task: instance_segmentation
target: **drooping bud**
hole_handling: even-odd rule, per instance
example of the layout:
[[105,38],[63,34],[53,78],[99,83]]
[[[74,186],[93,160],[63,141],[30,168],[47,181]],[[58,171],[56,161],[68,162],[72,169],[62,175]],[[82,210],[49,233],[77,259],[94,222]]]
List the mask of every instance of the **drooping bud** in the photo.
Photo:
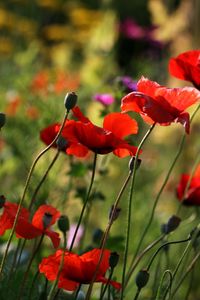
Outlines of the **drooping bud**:
[[67,233],[65,232],[69,231],[70,226],[69,224],[69,220],[67,216],[63,215],[58,219],[58,227],[63,233]]
[[0,129],[5,125],[6,121],[6,115],[4,113],[0,113]]
[[44,229],[48,228],[50,226],[52,219],[53,215],[52,217],[52,214],[51,214],[47,212],[47,213],[44,214],[42,221],[43,221],[43,225]]
[[77,100],[78,98],[76,94],[74,93],[76,92],[70,92],[66,94],[64,101],[65,108],[66,108],[68,112],[73,108],[76,106]]
[[0,196],[0,210],[4,205],[6,200],[5,196],[1,195]]
[[143,288],[148,282],[149,278],[149,274],[147,270],[145,269],[141,270],[140,270],[137,275],[136,278],[136,280],[135,281],[137,286],[139,290]]
[[[130,160],[129,163],[129,169],[132,173],[134,167],[135,159],[134,155]],[[136,170],[140,167],[141,163],[141,159],[137,158],[136,169]]]
[[119,256],[117,252],[112,252],[110,255],[109,262],[109,266],[112,268],[110,269],[114,269],[118,263],[119,259]]
[[95,228],[92,239],[93,243],[98,244],[99,244],[103,236],[103,231],[101,229],[97,228],[96,230]]
[[180,224],[181,220],[180,218],[174,215],[170,217],[167,223],[162,225],[161,230],[163,233],[168,234],[173,231],[177,228],[178,228],[179,224]]
[[59,151],[65,151],[68,145],[68,143],[66,139],[64,137],[60,136],[59,137],[56,142],[57,146]]
[[117,207],[114,209],[114,205],[112,205],[109,213],[109,221],[110,219],[110,222],[112,217],[112,222],[116,220],[118,218],[121,211],[121,208]]

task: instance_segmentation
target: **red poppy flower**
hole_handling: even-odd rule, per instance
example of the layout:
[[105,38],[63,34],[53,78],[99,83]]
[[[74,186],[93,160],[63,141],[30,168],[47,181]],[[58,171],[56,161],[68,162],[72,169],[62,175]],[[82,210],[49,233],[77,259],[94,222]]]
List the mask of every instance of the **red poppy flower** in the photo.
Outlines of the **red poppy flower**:
[[105,116],[103,123],[103,128],[99,127],[95,125],[88,119],[82,114],[77,106],[73,111],[75,116],[78,118],[78,121],[72,121],[67,124],[63,130],[62,135],[70,144],[66,151],[69,154],[77,156],[82,157],[86,156],[89,150],[90,150],[98,154],[107,154],[113,152],[116,156],[120,157],[124,157],[130,155],[135,155],[137,148],[133,146],[129,145],[129,143],[123,139],[130,134],[136,134],[138,130],[137,122],[130,117],[126,114],[118,113],[111,113]]
[[[103,128],[96,126],[86,117],[82,113],[78,107],[76,107],[72,110],[74,115],[78,121],[72,120],[67,121],[62,132],[62,136],[67,142],[66,153],[70,155],[74,155],[78,157],[84,157],[88,154],[89,150],[99,154],[106,154],[112,152],[116,155],[120,157],[124,157],[130,155],[135,155],[137,148],[128,144],[128,142],[123,139],[130,134],[136,134],[138,130],[137,122],[130,117],[129,115],[120,113],[111,113],[106,116],[103,123]],[[54,124],[41,131],[40,136],[43,141],[49,145],[56,135],[59,129],[60,125],[58,124]]]
[[60,212],[50,205],[41,205],[35,213],[32,219],[32,222],[29,222],[28,219],[23,218],[18,221],[16,228],[16,232],[17,236],[23,238],[27,239],[31,239],[40,236],[44,234],[48,236],[52,241],[53,244],[55,248],[58,248],[60,241],[59,234],[51,230],[50,231],[50,226],[54,224],[60,216]]
[[[5,201],[4,204],[1,205],[0,209],[3,209],[3,212],[0,217],[0,236],[4,235],[5,231],[12,228],[18,208],[18,204]],[[19,215],[19,219],[17,220],[21,220],[22,218],[28,220],[29,216],[29,212],[26,208],[22,208]]]
[[[31,239],[42,235],[43,234],[47,235],[51,239],[53,244],[55,248],[58,248],[60,240],[59,234],[55,232],[50,230],[49,227],[56,222],[60,215],[60,213],[53,207],[49,205],[41,205],[35,213],[32,219],[32,222],[29,221],[29,211],[25,208],[22,207],[20,212],[15,231],[18,238]],[[17,213],[18,208],[18,204],[6,201],[2,206],[4,209],[2,214],[0,217],[0,236],[4,234],[6,230],[11,229],[14,223],[15,217]]]
[[149,80],[149,79],[142,77],[138,82],[137,86],[138,92],[133,92],[125,96],[122,100],[121,108],[124,113],[131,110],[140,113],[144,120],[150,124],[155,123],[165,126],[169,125],[173,122],[178,122],[182,124],[185,128],[186,132],[189,133],[190,123],[189,118],[189,114],[185,110],[190,106],[200,100],[200,93],[197,89],[189,87],[181,88],[168,88],[161,86],[157,83]]
[[177,187],[177,196],[179,200],[179,201],[183,201],[183,204],[186,205],[190,205],[199,206],[200,204],[200,165],[199,165],[192,178],[188,188],[185,195],[185,190],[187,186],[190,176],[189,174],[183,174]]
[[[101,253],[101,249],[94,249],[80,256],[76,254],[66,251],[64,258],[64,265],[59,278],[58,283],[58,287],[69,291],[73,291],[81,284],[89,284],[92,280],[95,273],[96,268],[98,264]],[[60,264],[63,250],[57,250],[56,253],[46,258],[44,258],[39,266],[39,271],[45,275],[48,280],[52,281],[56,279]],[[109,267],[110,250],[104,250],[103,255],[96,278],[95,282],[107,283],[109,281],[105,278],[105,274]],[[111,280],[109,284],[120,290],[121,284]]]
[[169,72],[174,76],[180,79],[192,82],[195,87],[199,89],[200,89],[200,50],[191,50],[193,51],[188,51],[183,53],[179,55],[175,58],[171,58],[169,62]]

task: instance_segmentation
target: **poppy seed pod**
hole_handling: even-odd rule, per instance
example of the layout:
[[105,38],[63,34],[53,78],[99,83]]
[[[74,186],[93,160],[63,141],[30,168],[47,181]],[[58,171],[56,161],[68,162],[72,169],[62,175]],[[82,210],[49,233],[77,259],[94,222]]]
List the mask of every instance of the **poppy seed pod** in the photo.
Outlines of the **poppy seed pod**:
[[68,143],[66,139],[61,136],[60,135],[57,141],[56,140],[57,147],[59,151],[65,151],[68,145]]
[[139,290],[143,288],[145,286],[146,286],[147,283],[149,279],[149,274],[147,270],[145,269],[141,270],[140,270],[137,275],[136,278],[136,280],[135,281],[137,286]]
[[71,93],[67,93],[65,97],[64,102],[65,108],[66,108],[68,112],[76,106],[77,101],[78,97],[75,93],[76,92],[69,92]]
[[6,198],[5,200],[5,197],[3,195],[0,195],[0,209],[4,206]]
[[173,231],[178,228],[179,224],[180,224],[181,220],[180,218],[174,215],[172,216],[171,216],[166,224],[165,223],[163,227],[163,231],[166,235],[167,234]]
[[95,228],[92,238],[93,243],[98,244],[99,244],[99,243],[101,240],[103,236],[103,231],[99,228],[97,228],[96,230]]
[[117,252],[112,252],[110,255],[109,262],[109,266],[112,268],[110,269],[114,269],[118,263],[119,259],[119,256]]
[[[134,155],[130,160],[129,163],[129,169],[132,173],[134,167],[135,159]],[[138,158],[137,161],[136,166],[136,170],[140,167],[141,163],[141,159]]]
[[6,115],[4,113],[0,113],[0,129],[5,125],[6,121]]
[[49,227],[50,224],[52,220],[52,216],[53,218],[52,214],[48,213],[45,213],[42,220],[43,222],[44,229],[45,228]]
[[67,233],[65,232],[69,231],[69,226],[70,228],[69,224],[69,220],[67,216],[63,215],[58,219],[58,226],[60,230],[64,233]]

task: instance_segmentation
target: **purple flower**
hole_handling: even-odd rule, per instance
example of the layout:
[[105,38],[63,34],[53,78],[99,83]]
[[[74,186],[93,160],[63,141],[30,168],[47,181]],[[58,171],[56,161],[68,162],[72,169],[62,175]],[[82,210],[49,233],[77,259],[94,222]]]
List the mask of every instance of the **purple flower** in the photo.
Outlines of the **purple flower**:
[[129,93],[135,91],[137,91],[137,81],[133,80],[131,77],[127,76],[119,76],[121,77],[117,77],[117,81],[120,82],[125,89],[126,92]]
[[138,40],[139,39],[143,39],[145,36],[145,30],[133,20],[129,18],[128,18],[120,24],[120,28],[119,28],[121,33],[126,37],[130,39],[134,39]]
[[109,106],[110,105],[115,101],[114,97],[110,94],[106,94],[106,93],[104,94],[97,94],[93,96],[93,99],[98,102],[99,102],[105,106]]
[[[70,227],[68,234],[67,247],[69,249],[71,245],[72,240],[77,226],[77,224],[71,224]],[[83,235],[83,230],[84,232],[83,226],[80,225],[74,242],[74,247],[77,247],[78,246]]]

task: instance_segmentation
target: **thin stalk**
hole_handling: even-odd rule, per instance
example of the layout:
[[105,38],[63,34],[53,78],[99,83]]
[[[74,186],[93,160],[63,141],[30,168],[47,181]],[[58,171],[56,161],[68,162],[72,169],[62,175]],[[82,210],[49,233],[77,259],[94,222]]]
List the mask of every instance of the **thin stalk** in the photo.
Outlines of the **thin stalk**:
[[17,300],[20,300],[22,298],[22,294],[27,280],[28,275],[34,259],[42,243],[44,236],[44,234],[42,234],[42,235],[38,243],[38,244],[33,253],[30,260],[29,261],[26,271],[25,271],[19,291],[19,297],[18,295]]
[[47,300],[52,300],[54,297],[54,293],[58,283],[59,278],[63,268],[64,264],[64,260],[66,248],[67,243],[66,232],[65,233],[63,232],[64,243],[63,244],[63,250],[61,260],[59,267],[59,269],[55,280],[53,285],[52,285],[51,289],[47,298]]
[[194,273],[195,269],[193,267],[191,274],[191,276],[188,289],[186,295],[185,294],[185,299],[183,300],[188,300],[188,298],[192,289],[194,277]]
[[172,297],[172,299],[182,284],[183,282],[194,267],[197,261],[200,257],[200,251],[194,258],[186,270],[183,274],[183,275],[175,288],[173,292]]
[[130,232],[131,224],[132,204],[133,193],[135,184],[136,173],[137,169],[137,162],[139,154],[140,151],[144,143],[149,136],[155,126],[156,123],[154,123],[149,129],[144,136],[141,141],[138,147],[135,158],[133,167],[132,178],[131,184],[129,197],[128,204],[128,210],[127,223],[126,240],[125,245],[124,260],[122,276],[122,282],[121,295],[120,299],[123,300],[124,291],[125,285],[125,278],[127,262],[128,255],[129,241]]
[[108,279],[108,280],[103,290],[99,299],[99,300],[103,300],[103,298],[109,285],[111,279],[113,274],[114,269],[111,269]]
[[161,298],[162,288],[163,282],[167,274],[168,276],[169,274],[169,282],[170,280],[169,285],[170,291],[169,295],[169,299],[171,299],[171,289],[173,278],[172,272],[170,270],[166,270],[163,274],[163,275],[160,281],[157,294],[156,293],[156,297],[155,300],[160,300]]
[[33,162],[28,174],[25,184],[22,196],[19,203],[17,212],[15,218],[14,222],[7,244],[5,252],[3,258],[1,262],[0,269],[0,276],[1,276],[5,263],[9,248],[14,234],[17,223],[21,210],[23,204],[30,180],[36,165],[39,160],[52,146],[57,140],[59,137],[63,129],[69,113],[69,111],[65,112],[65,115],[59,130],[56,136],[52,142],[44,149],[39,153]]
[[135,260],[133,266],[132,264],[132,269],[130,271],[127,275],[125,283],[125,287],[126,287],[130,279],[131,275],[134,271],[145,254],[147,253],[157,244],[164,238],[165,234],[164,234],[159,237],[159,238],[154,241],[149,245],[139,254]]
[[[179,261],[178,262],[178,263],[174,271],[173,270],[172,279],[173,281],[175,277],[184,258],[189,249],[189,248],[191,244],[191,240],[190,238],[190,242],[189,242],[184,250],[184,251]],[[165,300],[166,297],[169,289],[169,287],[167,287],[164,298],[163,299]]]
[[102,238],[101,244],[100,246],[101,252],[99,260],[92,280],[90,284],[86,295],[86,299],[84,300],[89,300],[92,292],[93,285],[95,281],[103,256],[103,252],[108,236],[111,227],[114,221],[115,213],[117,208],[119,204],[119,202],[124,192],[129,181],[131,177],[132,172],[130,170],[129,173],[117,197],[113,206],[112,213],[109,219],[106,229]]
[[140,294],[141,289],[138,289],[134,298],[134,300],[137,300]]
[[[139,251],[142,243],[150,227],[154,217],[156,207],[162,193],[167,183],[170,176],[177,161],[180,156],[181,152],[182,152],[186,137],[186,136],[185,132],[180,142],[178,150],[167,173],[162,185],[155,199],[150,217],[148,222],[141,236],[141,238],[139,242],[134,256],[131,262],[129,270],[130,270],[131,266],[134,262],[135,258],[136,258]],[[198,106],[191,116],[190,122],[191,124],[196,114],[200,108],[200,105],[198,105]]]
[[85,210],[89,200],[90,195],[94,181],[96,167],[97,157],[97,153],[95,153],[94,156],[93,167],[92,171],[92,175],[90,185],[88,189],[87,195],[82,208],[81,212],[75,232],[69,249],[69,252],[72,251],[73,246],[76,238],[77,233],[81,223]]
[[31,199],[30,206],[29,204],[28,210],[31,211],[32,207],[32,206],[34,203],[36,197],[42,185],[46,179],[46,178],[48,175],[51,169],[57,160],[59,156],[60,152],[59,150],[58,150],[55,155],[53,159],[45,172],[42,178],[38,184],[35,190]]
[[29,295],[28,299],[31,300],[33,290],[34,286],[39,274],[39,272],[38,270],[35,274],[30,288]]

